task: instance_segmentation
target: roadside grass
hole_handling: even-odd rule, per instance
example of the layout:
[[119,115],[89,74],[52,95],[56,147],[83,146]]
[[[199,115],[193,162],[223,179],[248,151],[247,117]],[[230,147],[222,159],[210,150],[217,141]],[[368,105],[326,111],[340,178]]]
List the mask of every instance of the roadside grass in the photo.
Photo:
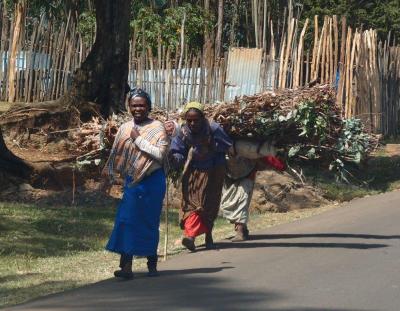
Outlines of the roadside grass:
[[323,191],[325,197],[330,200],[342,202],[351,200],[355,198],[371,195],[394,190],[400,188],[400,156],[390,156],[386,154],[384,150],[380,150],[372,156],[364,163],[359,167],[350,167],[350,173],[354,176],[350,178],[351,184],[344,182],[337,181],[331,174],[324,172],[316,167],[306,167],[304,171],[307,181]]
[[[0,307],[10,306],[53,293],[59,292],[93,283],[113,277],[112,273],[118,267],[119,261],[118,255],[105,251],[104,247],[112,228],[116,207],[109,204],[102,206],[80,206],[76,207],[66,206],[39,206],[27,204],[0,203]],[[252,231],[279,224],[288,222],[318,214],[334,206],[315,209],[309,209],[284,213],[252,214],[249,226]],[[178,225],[178,210],[169,210],[169,233],[168,252],[169,256],[185,251],[180,244],[181,231]],[[228,238],[234,234],[233,225],[218,217],[213,235],[216,241]],[[164,254],[165,220],[163,211],[163,217],[160,228],[160,242],[159,255]],[[145,270],[145,258],[134,260],[134,270]],[[203,237],[196,240],[196,244],[200,249],[204,243]],[[160,261],[164,259],[160,255]]]
[[[93,283],[113,277],[112,273],[119,265],[119,255],[105,251],[104,248],[112,229],[116,208],[115,199],[105,200],[89,196],[77,206],[73,206],[54,203],[53,205],[43,204],[38,205],[0,202],[0,307],[10,306],[53,293],[59,292]],[[340,184],[329,174],[324,172],[317,167],[305,167],[304,172],[308,182],[323,190],[327,198],[336,201],[347,201],[355,198],[400,188],[400,156],[389,156],[383,151],[379,151],[365,163],[361,169],[351,169],[352,174],[360,181],[357,185]],[[313,209],[296,210],[283,213],[253,213],[250,218],[249,229],[254,231],[312,216],[336,207],[338,203]],[[186,250],[180,245],[181,231],[178,225],[178,213],[176,209],[170,209],[168,213],[169,225],[168,255],[172,256]],[[215,225],[214,238],[218,241],[234,236],[233,225],[218,217]],[[160,231],[159,255],[164,255],[165,213],[163,210]],[[145,270],[146,259],[134,259],[134,270]],[[195,241],[200,248],[204,243],[204,236]]]

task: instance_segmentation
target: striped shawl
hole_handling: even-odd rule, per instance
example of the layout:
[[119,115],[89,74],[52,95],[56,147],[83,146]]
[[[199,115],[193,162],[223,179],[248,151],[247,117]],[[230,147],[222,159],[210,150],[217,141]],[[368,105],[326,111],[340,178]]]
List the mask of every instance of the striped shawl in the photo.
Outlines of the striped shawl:
[[152,120],[151,119],[139,125],[134,124],[133,120],[125,123],[120,127],[116,135],[109,158],[103,170],[103,174],[108,175],[112,182],[117,174],[125,179],[129,175],[132,179],[132,183],[137,184],[146,174],[148,170],[155,161],[151,156],[139,149],[131,138],[130,135],[132,128],[135,127],[139,132],[141,137],[149,142],[155,147],[162,148],[165,155],[168,145],[168,138],[164,126],[160,121]]

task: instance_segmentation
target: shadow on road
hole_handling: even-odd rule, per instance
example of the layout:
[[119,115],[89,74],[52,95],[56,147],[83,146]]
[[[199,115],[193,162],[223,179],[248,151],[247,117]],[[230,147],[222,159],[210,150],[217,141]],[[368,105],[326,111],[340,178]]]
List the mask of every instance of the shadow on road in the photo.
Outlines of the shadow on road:
[[[249,240],[245,242],[237,243],[221,241],[217,245],[218,249],[241,248],[283,247],[290,248],[333,248],[356,249],[362,250],[388,247],[390,245],[378,243],[351,243],[329,242],[269,242],[268,240],[290,239],[307,238],[349,238],[389,240],[390,239],[400,239],[400,235],[379,235],[357,234],[327,233],[317,233],[313,234],[259,234],[251,235]],[[201,251],[205,249],[198,249]]]
[[103,310],[111,311],[116,310],[120,311],[129,310],[199,310],[220,311],[227,310],[232,311],[255,310],[263,310],[273,302],[285,297],[273,291],[259,291],[252,289],[244,289],[230,279],[222,277],[213,277],[209,275],[227,269],[232,269],[232,267],[217,267],[215,268],[204,268],[176,270],[167,270],[161,271],[161,276],[157,278],[147,278],[144,273],[137,273],[132,281],[126,281],[118,279],[110,279],[88,286],[61,294],[51,295],[43,299],[37,300],[28,305],[20,305],[15,309],[24,310]]
[[355,243],[318,243],[320,242],[312,243],[301,243],[279,242],[274,243],[268,242],[253,242],[249,241],[249,242],[240,243],[226,242],[219,242],[217,245],[219,249],[238,248],[259,248],[268,247],[270,248],[275,247],[298,248],[334,248],[357,249],[363,250],[366,249],[371,249],[388,247],[388,244],[377,244]]
[[400,235],[381,235],[359,234],[333,233],[312,233],[310,234],[269,234],[261,235],[259,234],[251,235],[251,240],[260,240],[283,239],[306,238],[350,238],[371,239],[383,239],[381,240],[390,239],[400,239]]
[[[161,271],[161,276],[157,278],[147,278],[143,272],[135,274],[135,278],[131,282],[118,279],[110,279],[88,286],[61,294],[51,295],[43,299],[37,300],[25,305],[19,305],[14,309],[43,311],[48,310],[102,310],[113,311],[138,310],[187,311],[191,310],[226,311],[254,311],[262,310],[285,311],[320,311],[322,308],[295,307],[277,308],[272,306],[290,297],[290,293],[284,294],[272,291],[243,288],[241,284],[221,276],[211,278],[210,274],[220,272],[225,269],[232,269],[232,267],[216,267],[214,268],[204,268],[176,270],[167,270]],[[323,311],[356,311],[352,309],[328,308],[323,307]]]
[[235,268],[231,266],[227,266],[225,267],[205,268],[183,269],[185,270],[164,270],[160,271],[160,275],[163,276],[179,275],[192,274],[204,274],[220,272],[220,271],[228,269],[232,269]]

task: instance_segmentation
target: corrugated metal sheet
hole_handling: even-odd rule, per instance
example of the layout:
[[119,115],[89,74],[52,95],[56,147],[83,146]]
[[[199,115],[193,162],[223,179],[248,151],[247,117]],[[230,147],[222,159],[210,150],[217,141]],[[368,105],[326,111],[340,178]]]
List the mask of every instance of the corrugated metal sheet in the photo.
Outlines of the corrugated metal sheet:
[[262,49],[258,49],[254,48],[250,49],[246,48],[230,48],[228,56],[228,60],[225,91],[225,101],[231,100],[236,96],[254,94],[261,91],[261,76],[262,54]]

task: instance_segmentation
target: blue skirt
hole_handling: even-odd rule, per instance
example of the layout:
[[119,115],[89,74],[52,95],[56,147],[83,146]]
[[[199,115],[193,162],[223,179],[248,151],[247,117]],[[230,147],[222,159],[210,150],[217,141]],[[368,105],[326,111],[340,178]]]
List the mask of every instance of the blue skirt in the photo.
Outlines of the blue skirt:
[[119,205],[112,233],[106,247],[107,250],[121,254],[125,254],[137,256],[149,256],[157,254],[157,248],[159,241],[159,230],[161,210],[166,189],[166,179],[163,169],[158,169],[149,176],[146,177],[136,185],[132,186],[128,186],[131,181],[129,176],[125,181],[123,197]]

